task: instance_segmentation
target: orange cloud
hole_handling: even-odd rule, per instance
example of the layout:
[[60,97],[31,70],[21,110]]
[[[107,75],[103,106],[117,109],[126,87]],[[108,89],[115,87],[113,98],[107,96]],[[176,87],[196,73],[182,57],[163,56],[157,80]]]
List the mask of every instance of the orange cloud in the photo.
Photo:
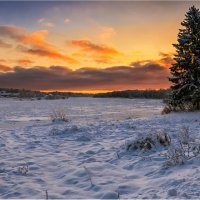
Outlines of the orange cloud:
[[102,54],[106,53],[111,54],[119,54],[119,52],[113,48],[109,47],[105,45],[101,45],[95,44],[89,41],[90,40],[86,40],[82,39],[84,40],[72,40],[71,43],[73,46],[77,46],[81,48],[82,48],[83,51],[90,52],[94,52]]
[[12,68],[8,66],[0,64],[0,72],[7,72],[12,71]]
[[25,44],[37,46],[50,45],[49,43],[45,41],[44,37],[49,34],[47,30],[43,30],[35,31],[31,33],[27,33],[25,29],[19,27],[13,26],[0,26],[0,37],[7,37],[12,39],[18,42]]
[[22,52],[41,57],[48,57],[52,59],[58,59],[69,62],[69,63],[74,64],[79,62],[69,56],[65,55],[64,55],[60,53],[54,49],[53,48],[49,48],[45,47],[46,48],[41,48],[35,47],[31,48],[20,45],[16,48]]
[[162,66],[168,71],[170,66],[171,66],[174,61],[173,56],[173,54],[169,53],[162,53],[162,52],[158,55],[160,55],[160,58],[156,60],[144,60],[133,62],[129,65],[134,66],[144,66],[148,63],[152,63],[153,64]]
[[70,44],[75,47],[79,47],[80,49],[79,55],[82,55],[82,53],[86,54],[84,53],[92,54],[93,57],[96,62],[105,62],[105,63],[111,60],[115,56],[121,55],[121,53],[115,49],[106,45],[101,45],[93,43],[90,41],[85,39],[81,39],[79,40],[72,40],[71,39]]
[[165,53],[161,52],[160,54],[161,58],[158,62],[164,65],[165,65],[166,68],[169,68],[172,64],[173,62],[174,64],[173,54],[171,53]]
[[35,31],[29,34],[23,35],[23,37],[21,37],[21,42],[22,42],[29,45],[31,44],[31,45],[39,47],[42,47],[46,45],[47,46],[53,46],[45,40],[45,35],[46,37],[49,33],[48,30],[38,30],[40,31]]
[[34,63],[34,62],[28,59],[19,59],[17,62],[18,64],[23,66],[26,65],[24,66],[29,65]]
[[[42,57],[46,57],[56,59],[60,59],[70,63],[77,63],[77,61],[71,57],[63,54],[58,51],[57,51],[55,47],[45,40],[45,36],[49,33],[47,30],[43,30],[35,31],[31,33],[27,33],[25,29],[14,26],[0,26],[0,36],[3,37],[8,37],[21,44],[22,45],[18,45],[22,47],[23,44],[23,51],[23,52]],[[22,48],[16,48],[21,50],[22,50]]]

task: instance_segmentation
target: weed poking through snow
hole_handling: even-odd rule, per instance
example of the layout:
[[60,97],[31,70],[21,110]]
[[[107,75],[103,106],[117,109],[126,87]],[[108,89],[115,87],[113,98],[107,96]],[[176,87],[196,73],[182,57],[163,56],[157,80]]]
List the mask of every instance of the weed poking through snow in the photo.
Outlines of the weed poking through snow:
[[118,190],[117,194],[117,198],[120,199],[120,194]]
[[25,165],[18,167],[18,173],[24,175],[26,175],[28,173],[29,169],[28,165],[26,163]]
[[52,122],[58,122],[62,121],[65,122],[69,122],[69,118],[68,120],[64,111],[65,110],[60,108],[58,109],[53,109],[51,115],[50,113],[50,118]]

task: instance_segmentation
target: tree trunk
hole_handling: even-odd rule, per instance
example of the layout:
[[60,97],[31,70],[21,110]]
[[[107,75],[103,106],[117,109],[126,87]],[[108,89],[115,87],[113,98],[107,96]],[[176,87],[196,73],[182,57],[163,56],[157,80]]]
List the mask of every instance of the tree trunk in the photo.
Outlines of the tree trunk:
[[196,102],[197,110],[199,110],[200,106],[200,102],[198,101]]

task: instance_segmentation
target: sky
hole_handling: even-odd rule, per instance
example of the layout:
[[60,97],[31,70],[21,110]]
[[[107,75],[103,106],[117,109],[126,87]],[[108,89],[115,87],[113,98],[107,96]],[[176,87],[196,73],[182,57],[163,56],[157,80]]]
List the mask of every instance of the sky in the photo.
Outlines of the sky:
[[16,88],[46,91],[59,91],[98,92],[118,90],[139,89],[152,89],[169,88],[170,84],[168,80],[169,75],[169,68],[173,61],[173,55],[175,51],[172,44],[176,42],[178,31],[186,13],[190,6],[194,5],[200,8],[200,2],[148,1],[98,1],[94,2],[90,1],[69,1],[65,2],[53,1],[6,1],[0,1],[0,88]]

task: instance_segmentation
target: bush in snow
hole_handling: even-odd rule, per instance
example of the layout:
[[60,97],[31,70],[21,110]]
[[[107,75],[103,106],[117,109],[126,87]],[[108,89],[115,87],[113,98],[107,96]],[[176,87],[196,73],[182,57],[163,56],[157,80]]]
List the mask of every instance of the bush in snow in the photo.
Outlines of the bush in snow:
[[54,122],[64,121],[65,122],[69,122],[69,121],[66,116],[66,115],[63,109],[59,108],[61,109],[53,109],[51,114],[50,115],[51,121]]
[[172,166],[181,165],[188,161],[189,160],[200,155],[200,142],[198,141],[189,134],[189,127],[183,126],[180,131],[177,135],[177,139],[172,142],[170,136],[164,131],[159,133],[153,134],[149,134],[145,136],[138,138],[133,141],[128,143],[126,146],[126,150],[138,150],[143,152],[146,151],[150,150],[154,148],[155,148],[157,152],[159,149],[158,147],[165,147],[166,153],[160,153],[157,155],[162,156],[167,160],[164,163],[164,167],[168,167]]
[[162,114],[168,114],[173,111],[173,108],[169,105],[167,104],[163,109],[161,113]]
[[61,135],[74,133],[80,130],[79,129],[76,125],[72,125],[74,126],[67,127],[63,129],[53,128],[51,129],[50,134],[51,135]]
[[165,132],[164,131],[159,133],[153,134],[149,134],[144,137],[139,138],[127,144],[126,150],[143,150],[145,151],[150,150],[156,146],[156,145],[160,145],[164,147],[170,145],[171,141],[169,135]]

